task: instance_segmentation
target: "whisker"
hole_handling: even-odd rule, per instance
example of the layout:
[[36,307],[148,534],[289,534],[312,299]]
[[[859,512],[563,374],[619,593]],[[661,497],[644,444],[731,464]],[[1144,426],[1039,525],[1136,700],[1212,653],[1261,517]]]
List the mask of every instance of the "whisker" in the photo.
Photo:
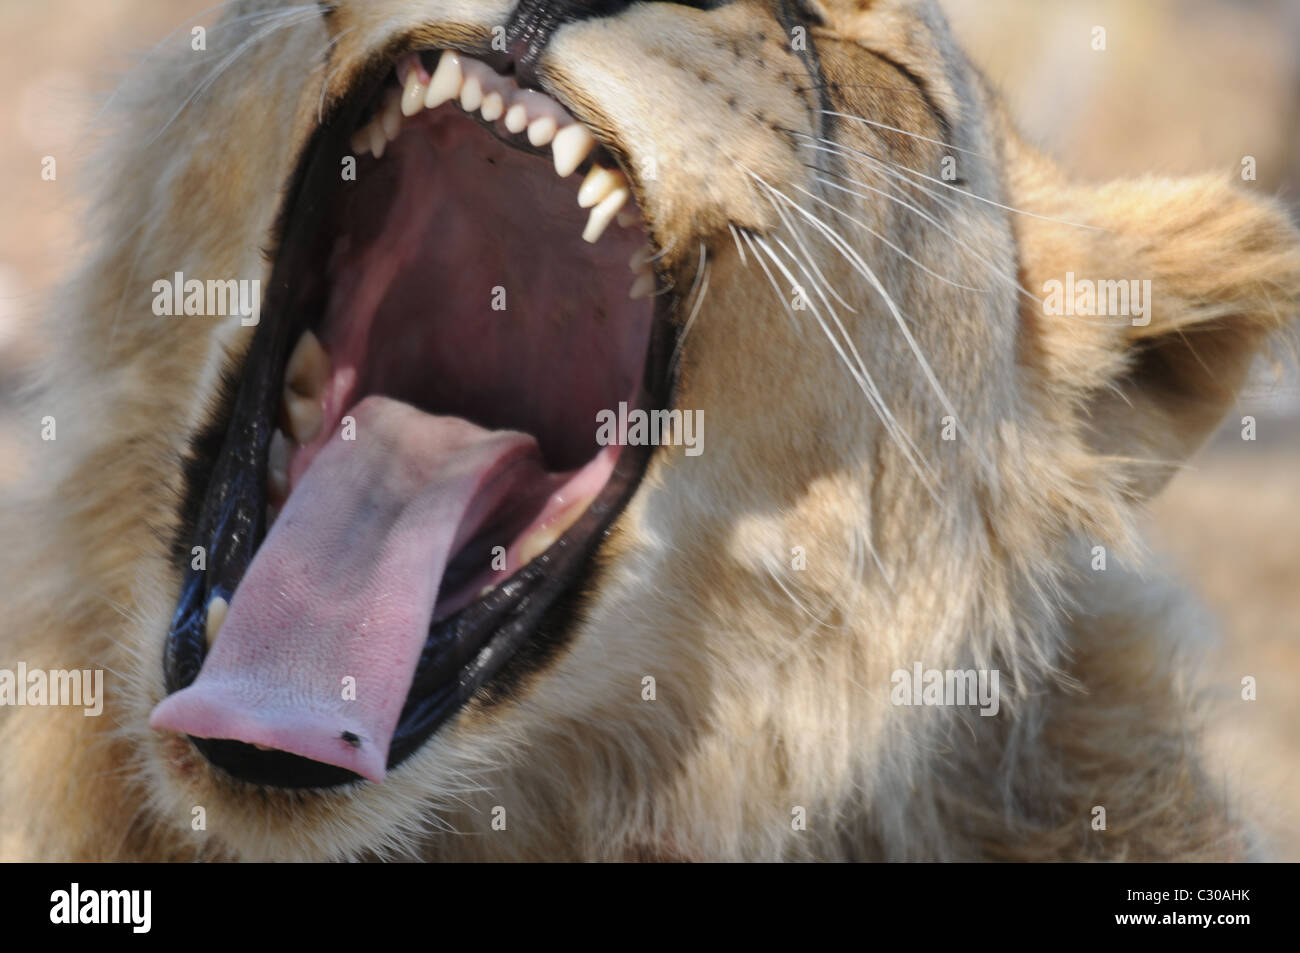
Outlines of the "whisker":
[[918,177],[964,197],[1016,214],[1036,219],[1088,230],[1103,231],[1111,231],[1105,227],[1067,221],[1031,212],[997,202],[900,164],[867,153],[824,138],[811,136],[794,130],[786,130],[792,134],[799,137],[833,146],[843,155],[857,156],[881,164],[887,165],[902,172]]
[[854,121],[878,128],[901,134],[908,137],[944,147],[951,150],[975,156],[990,161],[989,157],[975,151],[958,147],[949,143],[927,137],[893,126],[854,115],[828,110],[818,110],[823,114]]
[[991,469],[992,465],[972,438],[920,348],[896,304],[875,273],[847,243],[843,238],[822,223],[787,196],[774,189],[746,168],[746,172],[791,205],[793,209],[812,221],[815,226],[826,230],[828,236],[837,246],[846,259],[870,282],[889,310],[922,371],[944,410],[952,417],[958,429],[968,440],[978,456]]
[[[835,176],[899,204],[931,224],[957,245],[965,250],[982,263],[989,267],[995,279],[1005,282],[1011,287],[1035,302],[1041,300],[1022,286],[1017,279],[1003,274],[997,266],[974,247],[954,233],[936,218],[924,210],[890,193],[849,177],[835,173],[830,173]],[[822,185],[862,198],[870,197],[840,185],[819,175],[815,178]],[[991,292],[990,288],[977,289],[958,284],[955,286],[970,290],[985,293]]]
[[740,241],[740,236],[734,225],[728,225],[736,245],[741,261],[743,267],[748,267],[745,250]]
[[[920,480],[929,490],[935,477],[932,469],[910,437],[897,421],[861,357],[852,338],[820,289],[814,281],[813,286],[825,304],[839,334],[838,339],[825,323],[814,303],[809,302],[815,318],[865,395],[892,439],[900,446],[915,469]],[[798,284],[767,246],[765,239],[758,239],[759,247],[766,251],[792,284]],[[773,234],[772,239],[794,260],[794,254]],[[838,343],[842,340],[846,344],[853,360],[852,364]],[[805,268],[805,277],[809,277]]]
[[[826,284],[832,295],[851,313],[856,313],[856,309],[839,294],[830,284],[816,264],[815,256],[810,252],[803,240],[801,232],[792,221],[788,218],[780,207],[772,203],[774,208],[801,251],[807,264],[811,267],[820,281]],[[797,257],[787,249],[787,253],[793,260]],[[827,308],[831,307],[827,300]]]
[[669,375],[670,379],[675,375],[685,342],[700,312],[704,299],[708,292],[711,269],[711,263],[708,259],[706,245],[700,242],[700,259],[691,291],[687,297],[695,296],[695,300],[690,313],[677,340],[669,364]]
[[[139,56],[115,89],[103,102],[93,118],[98,120],[122,91],[133,74],[143,66],[178,33],[187,27],[191,27],[209,14],[214,13],[242,0],[225,0],[220,3],[201,11],[188,20],[174,28],[152,47]],[[257,13],[247,14],[221,22],[225,24],[236,23],[253,18],[265,16],[265,10]]]
[[[826,306],[839,334],[838,338],[824,322],[818,309],[813,305],[813,316],[868,400],[869,404],[882,422],[890,436],[901,448],[923,484],[934,495],[932,484],[934,477],[933,471],[907,433],[901,428],[868,370],[852,338],[816,282],[812,281],[812,285]],[[778,194],[833,240],[843,255],[842,247],[847,245],[842,236],[757,175],[751,173],[765,189]],[[780,206],[768,196],[768,200],[788,230],[797,237],[799,231]],[[786,271],[766,243],[760,240],[760,247],[772,257],[774,264]],[[776,236],[772,236],[792,258],[796,257]],[[840,344],[840,339],[846,344],[852,356],[851,362]],[[794,284],[798,283],[786,272],[787,279]],[[812,258],[804,246],[804,253],[811,262]],[[800,266],[808,278],[807,269]]]
[[769,556],[763,561],[764,568],[791,602],[817,625],[824,628],[840,628],[841,626],[831,624],[813,612],[801,602],[781,578],[779,573],[772,568],[772,563],[777,562],[775,557]]
[[[866,397],[869,405],[879,418],[892,439],[898,444],[917,473],[918,477],[937,502],[942,503],[937,494],[929,464],[921,458],[919,453],[890,411],[848,333],[832,310],[832,318],[835,322],[844,342],[833,333],[822,318],[819,309],[810,301],[813,315],[842,362]],[[747,236],[751,244],[766,253],[791,284],[798,284],[785,266],[764,240],[755,236]],[[793,321],[794,313],[777,286],[769,271],[769,279]],[[845,350],[845,343],[852,355],[852,361]]]
[[147,145],[154,145],[194,100],[205,92],[246,52],[258,43],[279,31],[286,28],[317,20],[320,14],[318,6],[310,5],[303,7],[293,7],[276,12],[279,19],[266,26],[238,45],[231,53],[227,54],[206,78],[192,91],[158,131]]
[[[934,271],[880,233],[858,219],[824,199],[805,189],[795,187],[800,191],[837,214],[871,234],[901,257],[931,276],[955,288],[976,293],[985,294],[990,292],[991,288],[978,288],[963,284],[940,274]],[[820,176],[815,176],[821,184],[852,194],[859,194],[832,183]]]
[[[325,100],[329,86],[333,79],[345,68],[345,64],[341,64],[336,69],[327,74],[323,81],[320,95],[318,101],[318,123],[324,123],[323,111]],[[343,30],[333,37],[320,53],[319,57],[327,59],[337,43],[356,29],[356,25]]]

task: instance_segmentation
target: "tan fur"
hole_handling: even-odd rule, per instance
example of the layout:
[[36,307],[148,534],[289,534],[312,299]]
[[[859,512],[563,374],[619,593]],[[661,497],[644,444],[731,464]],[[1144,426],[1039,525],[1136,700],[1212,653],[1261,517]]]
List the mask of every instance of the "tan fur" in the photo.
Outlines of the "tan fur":
[[[259,792],[218,775],[184,740],[149,731],[146,717],[163,694],[160,654],[181,571],[169,558],[187,446],[213,412],[219,369],[237,363],[251,337],[237,322],[152,316],[150,282],[170,273],[268,275],[262,259],[282,192],[316,120],[380,50],[482,42],[514,6],[509,0],[340,0],[331,18],[304,20],[257,43],[167,125],[208,68],[183,57],[134,78],[121,95],[84,265],[50,315],[59,353],[32,408],[58,418],[58,441],[39,445],[39,481],[5,507],[2,665],[106,668],[109,700],[100,720],[61,709],[0,709],[0,857],[52,859],[562,859],[1191,859],[1244,857],[1251,844],[1219,779],[1206,777],[1196,751],[1201,707],[1184,674],[1204,634],[1194,603],[1133,569],[1135,513],[1227,412],[1255,349],[1294,315],[1300,292],[1300,243],[1279,208],[1214,179],[1075,185],[1019,140],[929,0],[818,0],[810,39],[826,81],[827,109],[903,130],[827,117],[834,153],[818,150],[821,86],[792,49],[776,0],[737,0],[709,12],[658,2],[563,28],[541,64],[548,83],[623,159],[675,278],[681,319],[699,305],[682,350],[681,407],[703,410],[709,429],[701,457],[661,452],[598,561],[581,622],[558,655],[493,704],[476,701],[383,783],[321,793]],[[1029,296],[1066,273],[1154,280],[1156,306],[1148,328],[1047,317]],[[920,660],[928,668],[996,667],[1004,678],[1001,714],[890,705],[890,673]],[[891,435],[815,318],[842,322],[860,378],[869,377],[899,428]],[[933,388],[880,291],[808,214],[826,223],[880,280],[943,389]],[[879,159],[935,177],[943,156],[957,157],[961,191],[882,170]],[[248,21],[211,30],[212,63],[252,35]],[[1092,545],[1113,549],[1108,572],[1089,569]],[[791,309],[795,281],[807,289],[811,309]],[[939,437],[949,412],[961,422],[958,440]],[[191,830],[192,807],[207,809],[207,831]],[[1107,807],[1108,830],[1091,829],[1095,805]],[[643,676],[656,678],[657,701],[641,700]],[[496,805],[507,808],[508,830],[489,827]],[[790,570],[793,548],[806,550],[807,571]],[[278,5],[242,3],[231,17]]]

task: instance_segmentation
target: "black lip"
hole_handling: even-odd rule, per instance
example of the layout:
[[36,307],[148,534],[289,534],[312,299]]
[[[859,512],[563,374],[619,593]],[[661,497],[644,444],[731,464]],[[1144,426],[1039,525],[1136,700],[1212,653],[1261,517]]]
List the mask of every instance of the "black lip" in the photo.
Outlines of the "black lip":
[[[293,179],[276,228],[279,249],[253,341],[237,377],[228,380],[223,410],[194,444],[186,474],[182,529],[174,547],[187,570],[166,640],[163,663],[166,692],[170,695],[194,682],[206,655],[206,607],[215,595],[229,601],[266,533],[267,451],[289,346],[309,325],[305,318],[325,289],[310,265],[314,237],[322,220],[352,133],[386,81],[380,80],[345,101],[312,136]],[[387,766],[391,770],[416,751],[477,692],[509,680],[522,655],[537,656],[562,642],[580,603],[579,586],[612,525],[638,487],[655,447],[625,446],[608,483],[579,520],[552,547],[482,599],[432,625],[390,747]],[[245,782],[287,788],[323,788],[362,780],[353,772],[280,751],[266,751],[238,741],[190,737],[210,762]],[[676,336],[668,295],[658,299],[638,405],[653,408],[670,406],[672,387],[668,368]],[[195,546],[205,547],[206,570],[193,569],[192,552]]]

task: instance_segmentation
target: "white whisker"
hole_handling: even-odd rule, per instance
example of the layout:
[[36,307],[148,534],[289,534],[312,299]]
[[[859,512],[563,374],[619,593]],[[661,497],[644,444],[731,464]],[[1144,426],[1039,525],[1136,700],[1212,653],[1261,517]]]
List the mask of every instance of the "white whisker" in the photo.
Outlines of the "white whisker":
[[814,141],[826,143],[837,148],[841,155],[851,155],[861,157],[880,164],[887,165],[901,172],[918,177],[964,197],[1016,214],[1036,219],[1088,230],[1105,231],[1111,230],[1104,227],[1073,222],[1042,215],[997,202],[897,163],[889,161],[833,141],[793,131],[793,135]]
[[787,196],[774,189],[746,168],[746,172],[789,204],[797,212],[812,221],[815,227],[826,230],[827,235],[851,264],[867,279],[885,304],[903,335],[918,364],[945,411],[952,417],[959,431],[965,436],[986,467],[992,469],[992,465],[965,426],[915,339],[897,305],[875,273],[843,239]]
[[205,79],[192,91],[152,138],[147,145],[153,145],[161,138],[175,121],[193,101],[205,92],[246,52],[258,43],[283,29],[317,20],[320,14],[318,6],[313,5],[303,7],[295,7],[276,12],[279,18],[269,25],[264,27],[242,42],[230,53],[225,56]]
[[[339,67],[327,74],[323,81],[320,95],[318,101],[318,123],[323,123],[324,119],[323,114],[325,100],[329,86],[335,77],[346,67],[342,63]],[[329,56],[335,45],[347,35],[357,28],[355,26],[345,29],[332,38],[322,51],[320,57],[325,59]]]
[[990,161],[989,157],[975,151],[963,148],[935,139],[927,137],[893,126],[854,115],[828,110],[819,110],[823,114],[850,120],[893,132],[915,139],[944,147],[951,150],[975,156]]
[[[1039,299],[1022,286],[1017,280],[1003,274],[997,266],[974,247],[956,235],[939,220],[924,210],[894,195],[847,176],[832,173],[836,176],[895,202],[916,214],[939,230],[955,244],[989,267],[995,279],[1004,282],[1036,303]],[[824,186],[862,198],[870,197],[831,181],[821,176],[815,176],[818,182]],[[991,289],[969,289],[988,293]]]
[[[958,289],[983,294],[989,293],[991,288],[978,288],[963,284],[940,274],[934,271],[870,226],[824,199],[805,189],[795,187],[800,191],[837,214],[871,234],[901,257],[936,279]],[[816,176],[817,181],[821,184],[853,194],[858,194],[832,183],[820,176]]]
[[706,245],[700,242],[700,261],[697,267],[692,289],[687,298],[694,297],[694,304],[675,345],[669,365],[669,375],[670,379],[675,375],[685,342],[697,318],[708,290],[712,262],[708,261]]

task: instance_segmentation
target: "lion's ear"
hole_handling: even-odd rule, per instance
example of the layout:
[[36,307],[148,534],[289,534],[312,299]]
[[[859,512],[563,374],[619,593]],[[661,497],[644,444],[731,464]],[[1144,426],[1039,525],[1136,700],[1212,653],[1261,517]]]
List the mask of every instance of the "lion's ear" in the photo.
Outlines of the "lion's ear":
[[1058,221],[1021,217],[1017,223],[1024,286],[1038,301],[1024,300],[1025,362],[1038,365],[1057,401],[1067,401],[1093,451],[1128,462],[1127,482],[1135,496],[1152,496],[1210,435],[1231,408],[1258,349],[1269,336],[1291,324],[1300,309],[1300,237],[1281,208],[1216,179],[1152,180],[1074,187],[1052,176],[1029,175],[1012,184],[1019,204]]

